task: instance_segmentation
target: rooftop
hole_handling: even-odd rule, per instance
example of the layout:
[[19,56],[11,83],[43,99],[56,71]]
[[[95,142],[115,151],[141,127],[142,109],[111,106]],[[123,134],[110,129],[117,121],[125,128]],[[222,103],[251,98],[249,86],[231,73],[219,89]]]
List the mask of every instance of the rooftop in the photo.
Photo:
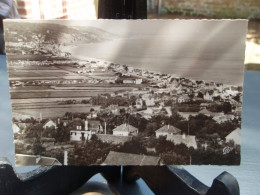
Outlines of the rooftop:
[[103,163],[105,165],[159,165],[160,163],[160,157],[149,156],[145,155],[134,154],[117,152],[111,150]]
[[169,125],[164,125],[164,126],[160,128],[157,130],[155,131],[158,132],[164,132],[177,134],[181,133],[181,130],[173,126]]
[[26,166],[43,165],[63,165],[55,158],[47,157],[34,155],[16,154],[15,156],[16,166]]
[[134,132],[138,130],[136,127],[134,127],[131,125],[124,123],[125,124],[120,124],[122,125],[118,126],[114,129],[112,130],[115,131],[123,131],[130,132]]
[[182,144],[184,144],[188,147],[194,147],[192,148],[197,149],[197,143],[195,137],[196,136],[186,135],[168,135],[167,138],[167,140],[169,140],[175,143],[176,145],[184,143]]

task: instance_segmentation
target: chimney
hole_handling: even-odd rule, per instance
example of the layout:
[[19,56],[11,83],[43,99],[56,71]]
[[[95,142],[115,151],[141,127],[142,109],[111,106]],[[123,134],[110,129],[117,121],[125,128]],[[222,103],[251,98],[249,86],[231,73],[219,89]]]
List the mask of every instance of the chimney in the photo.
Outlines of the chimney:
[[168,123],[168,131],[170,126]]
[[107,132],[106,131],[106,121],[104,126],[105,130],[105,136]]
[[60,118],[58,118],[58,125],[60,125]]
[[85,131],[88,131],[88,120],[85,120]]
[[64,165],[68,165],[68,151],[64,151]]
[[184,134],[183,132],[182,139],[186,139],[186,137],[185,132]]

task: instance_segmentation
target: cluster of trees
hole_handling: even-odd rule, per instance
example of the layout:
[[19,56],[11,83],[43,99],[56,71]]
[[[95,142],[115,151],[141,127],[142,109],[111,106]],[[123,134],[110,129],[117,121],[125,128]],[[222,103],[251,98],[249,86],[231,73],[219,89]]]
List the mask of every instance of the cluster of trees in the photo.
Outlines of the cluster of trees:
[[239,165],[240,163],[241,158],[240,151],[240,147],[236,146],[232,151],[227,154],[223,154],[223,147],[219,148],[210,148],[206,151],[203,149],[194,150],[192,154],[192,164],[203,165],[207,164],[224,165]]
[[109,152],[116,149],[117,145],[113,145],[108,143],[104,143],[98,139],[95,135],[93,135],[90,141],[80,145],[78,144],[76,144],[74,149],[74,153],[69,154],[68,158],[69,164],[74,165],[90,165],[101,164],[105,159]]

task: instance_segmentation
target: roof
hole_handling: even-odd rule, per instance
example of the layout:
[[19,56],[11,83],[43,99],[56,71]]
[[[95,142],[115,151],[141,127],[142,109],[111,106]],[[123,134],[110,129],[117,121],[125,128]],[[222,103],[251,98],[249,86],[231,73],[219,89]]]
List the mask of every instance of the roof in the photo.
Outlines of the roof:
[[128,153],[124,153],[112,151],[111,150],[103,163],[105,165],[159,165],[160,161],[160,157],[151,156],[135,154]]
[[197,149],[197,143],[195,137],[195,136],[188,135],[182,136],[184,135],[168,135],[166,139],[173,142],[177,145],[182,143],[186,145],[188,147],[194,147],[192,148]]
[[160,128],[157,130],[155,131],[157,132],[161,132],[172,133],[177,134],[181,132],[181,130],[173,126],[169,125],[164,125],[164,126]]
[[212,112],[208,111],[210,110],[204,109],[198,112],[201,114],[210,114],[211,116]]
[[[15,156],[16,166],[26,166],[43,165],[62,165],[56,158],[46,157],[34,155],[17,154]],[[39,160],[37,163],[36,159],[39,158]]]
[[134,132],[138,130],[136,127],[134,127],[131,125],[124,123],[126,124],[120,124],[122,125],[118,126],[114,129],[112,130],[115,131],[123,131],[130,132]]
[[229,134],[225,137],[227,142],[233,140],[235,143],[236,144],[240,145],[241,143],[241,130],[242,129],[238,128],[234,130]]
[[189,99],[191,98],[187,95],[185,94],[180,97],[181,98],[185,99]]
[[47,119],[43,124],[44,127],[48,122],[54,122],[52,123],[56,124],[53,120],[49,119]]

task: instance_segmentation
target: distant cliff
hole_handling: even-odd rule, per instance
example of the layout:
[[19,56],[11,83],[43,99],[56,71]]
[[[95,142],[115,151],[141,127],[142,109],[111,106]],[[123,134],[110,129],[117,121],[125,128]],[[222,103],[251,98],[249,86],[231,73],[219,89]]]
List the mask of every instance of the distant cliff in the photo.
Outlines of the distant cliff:
[[116,36],[103,30],[97,28],[91,27],[74,27],[51,23],[45,23],[30,21],[24,22],[20,20],[16,20],[10,21],[4,23],[5,34],[6,50],[7,54],[44,54],[59,55],[61,46],[81,44],[94,43],[110,40],[116,38]]

